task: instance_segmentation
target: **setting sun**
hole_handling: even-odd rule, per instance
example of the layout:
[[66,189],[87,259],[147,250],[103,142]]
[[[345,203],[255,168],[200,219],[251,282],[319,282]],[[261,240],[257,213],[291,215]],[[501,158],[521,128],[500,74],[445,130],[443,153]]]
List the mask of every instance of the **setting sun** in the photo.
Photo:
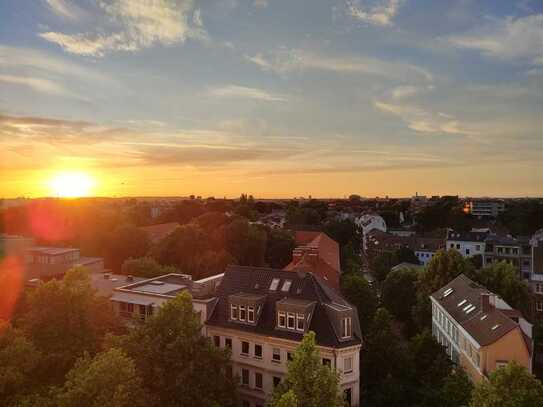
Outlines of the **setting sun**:
[[70,172],[68,173],[62,173],[57,175],[52,178],[49,185],[55,196],[68,198],[88,196],[94,185],[95,181],[92,177],[87,174],[78,172]]

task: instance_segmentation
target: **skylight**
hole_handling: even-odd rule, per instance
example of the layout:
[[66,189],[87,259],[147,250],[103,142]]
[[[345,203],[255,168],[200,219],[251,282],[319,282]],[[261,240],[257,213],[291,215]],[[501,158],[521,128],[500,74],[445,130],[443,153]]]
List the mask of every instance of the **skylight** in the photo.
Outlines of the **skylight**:
[[273,278],[269,288],[269,290],[273,291],[277,290],[280,280],[279,278]]
[[465,304],[467,301],[468,300],[464,299],[460,302],[459,302],[457,306],[459,307]]
[[453,288],[449,288],[443,293],[443,297],[446,297],[451,294],[454,290]]
[[490,329],[493,331],[497,329],[500,325],[501,324],[497,324],[495,325]]
[[485,315],[481,316],[480,320],[482,321],[486,319],[488,316],[487,314],[483,314]]
[[466,314],[468,314],[472,312],[474,309],[475,311],[476,306],[472,305],[471,306],[466,312]]
[[292,280],[284,280],[283,287],[282,285],[281,291],[286,292],[288,292],[289,291],[292,284]]
[[468,309],[473,305],[471,304],[467,304],[463,309],[463,311],[467,311],[467,309]]

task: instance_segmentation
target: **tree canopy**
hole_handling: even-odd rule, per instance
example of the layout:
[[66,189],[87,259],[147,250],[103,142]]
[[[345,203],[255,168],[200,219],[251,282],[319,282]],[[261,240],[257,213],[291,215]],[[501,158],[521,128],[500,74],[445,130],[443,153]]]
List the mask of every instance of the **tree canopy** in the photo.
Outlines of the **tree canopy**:
[[364,336],[368,333],[377,308],[378,300],[375,291],[369,285],[368,281],[359,273],[346,273],[342,275],[341,284],[341,292],[348,301],[357,308],[362,332]]
[[142,257],[138,258],[129,258],[123,262],[121,270],[121,274],[147,278],[151,278],[170,273],[175,273],[176,271],[175,267],[167,266],[163,266],[159,264],[156,260],[151,257]]
[[[288,370],[283,382],[275,389],[269,405],[275,407],[289,405],[296,405],[302,407],[315,407],[320,406],[339,407],[344,405],[340,391],[339,384],[339,377],[337,372],[331,370],[330,367],[323,364],[315,343],[315,333],[311,331],[306,334],[294,353],[293,358],[288,364]],[[292,404],[296,399],[298,404]],[[293,396],[288,395],[290,391]]]

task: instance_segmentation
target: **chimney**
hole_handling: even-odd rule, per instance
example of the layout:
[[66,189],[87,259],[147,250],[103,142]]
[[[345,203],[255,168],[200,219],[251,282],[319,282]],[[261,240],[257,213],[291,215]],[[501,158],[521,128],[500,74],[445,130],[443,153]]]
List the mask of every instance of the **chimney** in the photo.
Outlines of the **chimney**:
[[491,305],[490,300],[491,294],[489,293],[481,293],[481,311],[485,313],[490,311],[492,306]]

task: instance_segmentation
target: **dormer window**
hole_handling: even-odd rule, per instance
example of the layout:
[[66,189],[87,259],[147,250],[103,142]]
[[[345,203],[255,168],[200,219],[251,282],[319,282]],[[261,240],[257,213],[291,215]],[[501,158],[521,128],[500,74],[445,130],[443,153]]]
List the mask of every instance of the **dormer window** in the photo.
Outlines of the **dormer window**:
[[238,309],[237,305],[233,304],[231,304],[231,320],[237,320],[238,318]]
[[269,288],[270,291],[276,291],[278,287],[280,280],[279,278],[273,278]]
[[342,319],[341,325],[342,329],[342,338],[350,338],[352,335],[352,319],[351,317],[347,317]]
[[297,314],[296,326],[296,330],[301,331],[303,332],[305,328],[305,315],[303,314]]
[[288,292],[290,289],[292,284],[292,280],[285,280],[281,289],[281,291],[286,292]]
[[255,308],[252,306],[248,306],[247,309],[247,321],[252,323],[253,322],[255,321]]
[[240,305],[239,308],[239,320],[241,321],[245,321],[246,319],[246,307],[244,305]]
[[286,328],[286,313],[284,312],[278,312],[278,326],[281,328]]
[[295,314],[293,313],[287,313],[287,329],[295,329]]

